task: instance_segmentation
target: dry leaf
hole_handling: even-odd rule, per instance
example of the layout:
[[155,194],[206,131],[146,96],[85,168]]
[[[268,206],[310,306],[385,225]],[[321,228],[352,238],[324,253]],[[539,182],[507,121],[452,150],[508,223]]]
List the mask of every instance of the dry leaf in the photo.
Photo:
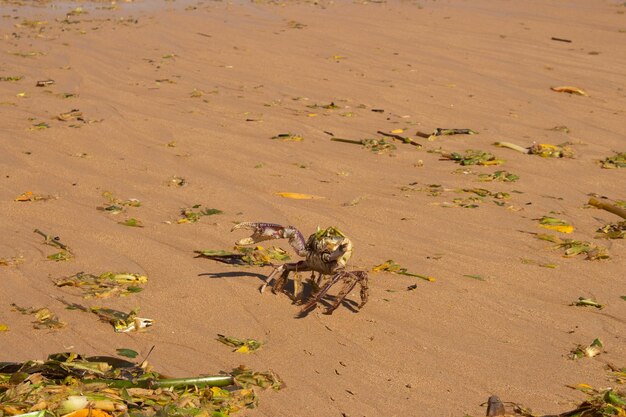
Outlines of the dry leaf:
[[284,192],[277,192],[276,195],[280,196],[285,198],[302,200],[307,199],[321,199],[325,197],[323,197],[307,194],[300,193]]
[[579,95],[584,96],[588,96],[588,94],[583,90],[579,88],[571,86],[560,86],[558,87],[551,87],[551,90],[557,92],[562,92],[566,93]]

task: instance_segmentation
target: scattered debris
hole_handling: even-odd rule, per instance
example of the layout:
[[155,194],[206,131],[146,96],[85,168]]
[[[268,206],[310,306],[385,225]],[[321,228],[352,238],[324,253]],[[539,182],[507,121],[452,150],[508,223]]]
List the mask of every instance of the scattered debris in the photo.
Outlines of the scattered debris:
[[324,197],[317,196],[309,194],[298,193],[288,192],[277,192],[275,194],[284,198],[302,200],[319,199],[323,199]]
[[258,399],[255,388],[279,390],[285,386],[274,372],[255,372],[243,366],[234,369],[230,372],[212,376],[168,379],[158,373],[145,361],[139,364],[115,357],[101,356],[88,357],[71,352],[50,354],[46,360],[34,360],[21,363],[11,362],[0,362],[0,379],[6,389],[0,390],[0,415],[16,415],[41,410],[26,415],[41,417],[105,417],[113,415],[156,416],[224,416],[231,415],[243,409],[257,407]]
[[201,204],[197,204],[190,208],[185,208],[181,210],[181,217],[177,221],[178,224],[187,223],[194,223],[199,221],[201,217],[205,216],[209,216],[219,214],[223,214],[223,211],[214,208],[210,208],[202,209],[198,211],[193,210],[201,207]]
[[75,119],[79,121],[86,121],[84,120],[82,112],[78,109],[73,109],[67,112],[61,113],[55,117],[60,121],[69,121],[73,119]]
[[95,313],[100,319],[100,320],[111,324],[116,332],[121,332],[126,333],[136,331],[143,331],[154,324],[154,320],[146,318],[142,318],[137,316],[139,312],[139,308],[135,308],[128,313],[112,309],[97,307],[87,307],[80,304],[67,302],[61,299],[58,300],[65,304],[69,310],[79,310],[85,312]]
[[50,235],[47,234],[38,229],[35,229],[34,232],[44,237],[44,244],[57,248],[61,250],[60,252],[53,254],[47,256],[48,259],[55,261],[63,261],[71,259],[75,256],[68,246],[62,243],[61,242],[59,237]]
[[19,81],[24,77],[22,76],[0,76],[0,81],[11,82],[15,82]]
[[123,348],[120,348],[116,349],[116,351],[119,356],[122,356],[130,358],[134,358],[138,356],[138,352],[135,351],[131,349]]
[[375,266],[372,269],[373,272],[382,272],[380,271],[389,272],[395,274],[403,275],[407,276],[416,277],[430,282],[434,282],[435,278],[428,276],[412,273],[408,272],[407,268],[405,268],[391,260],[388,260],[383,263]]
[[579,345],[571,351],[569,355],[570,359],[578,359],[586,357],[590,358],[598,355],[603,352],[603,344],[600,340],[596,338],[590,345],[585,347],[581,345]]
[[440,153],[443,158],[448,160],[452,160],[463,166],[472,165],[486,165],[486,166],[503,164],[504,160],[497,159],[493,154],[484,151],[469,149],[463,154],[456,152],[430,151],[428,152]]
[[594,207],[605,210],[611,213],[626,219],[626,208],[621,207],[617,204],[612,204],[600,201],[593,197],[589,199],[587,204]]
[[594,307],[598,309],[602,309],[605,305],[600,304],[593,300],[582,297],[579,297],[579,299],[571,304],[569,305],[574,306],[589,306]]
[[421,137],[426,138],[430,141],[434,141],[438,136],[442,136],[459,135],[463,134],[468,135],[474,135],[479,133],[471,129],[458,129],[454,128],[450,129],[442,128],[436,128],[433,133],[429,134],[417,131],[416,135]]
[[519,176],[503,170],[499,170],[491,174],[478,174],[478,180],[486,182],[489,181],[513,182],[519,180]]
[[130,218],[126,220],[117,223],[119,224],[130,227],[134,227],[143,228],[144,226],[142,222],[138,219],[134,218]]
[[508,148],[526,154],[538,155],[546,158],[550,157],[555,158],[573,158],[574,154],[572,150],[569,148],[567,143],[559,145],[533,143],[530,147],[525,148],[509,142],[495,142],[495,146]]
[[[377,133],[382,135],[383,136],[389,137],[400,141],[403,143],[410,144],[419,148],[422,148],[422,145],[414,141],[412,138],[399,135],[400,134],[394,133],[397,131],[392,131],[392,133],[387,133],[379,130]],[[400,128],[399,132],[401,133],[402,131]]]
[[81,289],[83,293],[83,298],[104,298],[118,296],[124,296],[142,291],[143,289],[141,285],[147,283],[148,278],[144,275],[132,273],[125,273],[105,272],[99,275],[96,275],[80,272],[69,277],[60,278],[53,281],[56,286],[61,287],[69,286]]
[[174,175],[167,181],[167,185],[169,186],[173,186],[182,187],[187,185],[188,183],[186,179],[182,177]]
[[47,79],[49,80],[45,80],[37,81],[36,83],[36,87],[45,87],[50,86],[55,84],[55,81],[51,79]]
[[600,161],[601,167],[607,169],[626,168],[626,152],[622,152],[620,153],[616,152],[614,156],[607,157],[602,161]]
[[195,251],[199,257],[203,257],[223,263],[234,265],[273,266],[272,260],[283,262],[291,259],[285,250],[275,247],[271,247],[267,249],[261,246],[250,247],[236,246],[235,249],[238,252],[232,252],[220,250],[209,250]]
[[520,258],[522,264],[536,265],[541,267],[553,269],[558,268],[558,264],[548,263],[542,262],[534,260],[524,258]]
[[482,275],[470,274],[465,274],[462,276],[466,277],[481,281],[485,281],[484,277],[480,276]]
[[47,195],[35,194],[31,191],[27,191],[15,198],[14,201],[19,202],[45,201],[52,200],[50,199],[55,199],[55,197],[51,195]]
[[552,91],[565,93],[583,96],[588,96],[588,94],[583,90],[579,88],[571,86],[561,86],[557,87],[551,87]]
[[67,323],[60,321],[56,315],[52,311],[47,308],[43,308],[21,307],[12,302],[13,311],[14,310],[26,315],[35,315],[35,321],[33,321],[33,327],[36,329],[43,329],[45,328],[53,330],[57,330],[66,327]]
[[595,237],[599,238],[614,239],[626,239],[626,220],[614,223],[610,223],[600,228],[596,232],[600,234]]
[[574,227],[565,221],[561,219],[556,218],[547,216],[543,216],[542,218],[538,219],[541,227],[559,232],[568,234],[574,232]]
[[48,123],[44,122],[38,122],[40,123],[33,124],[30,129],[31,130],[42,130],[50,128],[50,126]]
[[217,340],[226,345],[235,348],[234,352],[243,353],[249,353],[257,350],[264,344],[253,339],[239,339],[219,334]]
[[6,267],[12,266],[16,266],[23,263],[25,259],[21,256],[17,257],[13,256],[15,257],[7,258],[0,258],[0,266],[8,266]]
[[296,142],[300,142],[304,140],[305,139],[301,136],[296,134],[290,133],[282,133],[272,137],[271,139],[275,140],[279,140],[284,142],[289,141]]
[[556,41],[568,43],[571,43],[572,41],[572,40],[561,38],[555,37],[551,37],[551,40]]
[[573,257],[582,254],[586,255],[586,259],[591,260],[601,260],[610,258],[607,248],[589,242],[570,239],[562,239],[557,236],[545,234],[534,234],[536,238],[554,243],[556,244],[555,248],[561,248],[565,249],[564,257]]
[[361,145],[366,149],[378,154],[387,153],[396,149],[395,145],[386,141],[383,139],[368,139],[356,140],[340,138],[336,137],[332,137],[331,141]]
[[5,332],[9,331],[9,327],[6,324],[0,323],[0,332]]

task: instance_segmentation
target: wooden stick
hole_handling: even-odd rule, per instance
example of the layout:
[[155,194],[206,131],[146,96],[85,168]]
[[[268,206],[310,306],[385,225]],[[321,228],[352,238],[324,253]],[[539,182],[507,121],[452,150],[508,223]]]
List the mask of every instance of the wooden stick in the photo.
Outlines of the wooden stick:
[[589,198],[588,204],[597,208],[605,210],[623,218],[626,219],[626,209],[607,203],[598,200],[594,198]]

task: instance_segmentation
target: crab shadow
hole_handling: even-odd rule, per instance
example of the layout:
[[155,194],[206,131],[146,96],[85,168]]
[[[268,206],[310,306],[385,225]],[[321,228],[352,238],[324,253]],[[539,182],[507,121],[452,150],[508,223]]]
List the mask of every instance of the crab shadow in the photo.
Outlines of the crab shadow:
[[197,276],[206,276],[212,278],[230,278],[251,277],[256,277],[261,281],[265,282],[267,276],[262,274],[249,272],[233,271],[232,272],[210,273],[201,273]]
[[[266,283],[267,275],[257,273],[241,271],[230,271],[232,272],[208,273],[201,273],[197,275],[213,278],[230,278],[253,277],[258,278],[261,282]],[[337,296],[326,294],[314,307],[306,311],[300,311],[294,315],[296,319],[304,318],[313,312],[317,310],[318,306],[323,308],[324,311],[329,308],[337,302]],[[344,307],[354,314],[359,311],[357,302],[344,298],[341,302],[340,307]],[[275,295],[290,300],[289,294],[293,294],[294,290],[294,282],[290,280],[285,287],[282,294],[277,292]],[[305,302],[313,296],[313,291],[310,285],[305,284],[303,289],[302,298]],[[291,303],[297,307],[302,307],[292,299]]]

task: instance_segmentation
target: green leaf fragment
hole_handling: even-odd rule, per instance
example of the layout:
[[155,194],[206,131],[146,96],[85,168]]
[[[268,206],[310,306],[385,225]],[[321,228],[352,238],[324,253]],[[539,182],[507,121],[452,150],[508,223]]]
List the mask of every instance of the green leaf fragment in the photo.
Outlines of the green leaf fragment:
[[431,282],[435,281],[435,278],[428,276],[412,273],[408,272],[407,269],[396,263],[392,260],[388,260],[381,264],[374,266],[372,270],[374,272],[388,272],[401,275],[409,276],[419,278]]
[[305,139],[301,136],[296,134],[290,133],[281,133],[270,138],[274,140],[279,140],[284,142],[288,141],[299,142],[303,141]]
[[597,230],[598,235],[597,238],[616,239],[626,239],[626,219],[624,221],[613,223],[608,224],[602,227]]
[[60,252],[53,254],[47,256],[47,259],[57,262],[66,261],[73,258],[73,256],[70,252],[66,251],[60,251]]
[[202,207],[199,203],[190,208],[186,208],[181,210],[181,218],[176,222],[180,224],[185,223],[194,223],[199,221],[201,217],[215,215],[219,214],[223,214],[223,211],[213,208],[208,208],[201,210],[196,211],[192,210]]
[[118,222],[118,224],[119,224],[130,227],[135,227],[142,228],[144,227],[141,221],[135,218],[130,218],[122,222]]
[[17,311],[25,315],[32,315],[35,317],[35,321],[32,322],[35,329],[41,329],[45,328],[53,330],[63,329],[67,324],[67,323],[60,321],[56,315],[52,311],[47,308],[43,308],[21,307],[13,303],[11,305],[14,311]]
[[569,305],[574,306],[589,306],[594,307],[600,309],[604,308],[604,305],[600,304],[595,301],[591,299],[587,299],[583,297],[579,297],[579,299],[575,302]]
[[53,281],[56,286],[63,287],[75,287],[81,289],[83,293],[83,298],[102,298],[114,296],[124,296],[132,293],[136,293],[144,290],[140,285],[147,283],[147,276],[139,274],[123,272],[122,273],[110,272],[105,272],[99,275],[96,275],[80,272],[72,276],[57,279]]
[[220,262],[235,265],[247,265],[262,266],[273,265],[272,261],[277,261],[281,262],[288,261],[290,258],[286,251],[280,248],[276,247],[265,248],[261,246],[250,247],[236,246],[235,252],[231,251],[217,250],[209,250],[195,251],[200,256]]
[[130,358],[134,358],[138,356],[138,352],[135,351],[131,349],[123,348],[117,348],[116,351],[118,355]]
[[560,248],[565,249],[564,256],[567,257],[573,257],[579,255],[586,255],[586,259],[591,260],[598,260],[609,259],[610,256],[607,248],[590,242],[583,241],[579,241],[572,239],[562,239],[557,236],[545,234],[536,234],[535,237],[541,240],[545,240],[556,244],[555,248]]
[[486,280],[482,277],[483,276],[478,275],[465,274],[462,276],[467,277],[477,280],[484,281]]
[[216,340],[228,346],[236,348],[232,351],[242,353],[247,353],[255,351],[259,349],[263,344],[263,343],[253,339],[240,339],[219,334]]
[[519,180],[519,176],[503,170],[499,170],[491,174],[479,174],[478,177],[479,181],[493,181],[510,182],[514,182]]
[[598,355],[603,352],[604,345],[600,340],[596,338],[592,342],[589,346],[586,347],[579,345],[570,352],[570,359],[578,359],[586,357],[593,357]]
[[626,152],[617,153],[613,156],[607,157],[602,161],[600,161],[601,167],[607,169],[626,168]]

